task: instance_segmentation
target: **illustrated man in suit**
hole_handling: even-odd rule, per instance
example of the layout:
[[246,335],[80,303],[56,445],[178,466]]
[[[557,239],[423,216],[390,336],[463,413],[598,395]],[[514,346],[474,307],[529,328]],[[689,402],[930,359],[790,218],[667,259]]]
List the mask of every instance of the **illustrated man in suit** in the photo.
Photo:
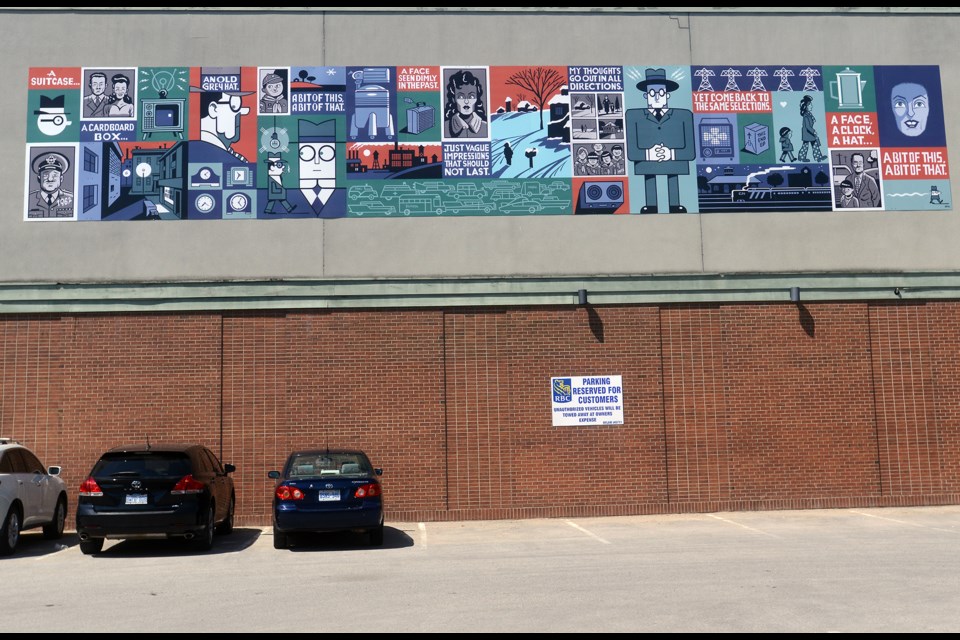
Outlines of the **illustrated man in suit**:
[[95,72],[90,75],[89,86],[92,92],[83,98],[83,111],[84,117],[90,118],[107,116],[106,110],[108,103],[108,97],[105,93],[107,78],[105,73],[101,72]]
[[879,207],[881,203],[880,190],[877,181],[871,176],[863,171],[865,162],[863,154],[858,152],[851,155],[851,162],[854,172],[854,176],[852,181],[855,195],[859,201],[861,207]]
[[667,181],[670,213],[686,213],[687,209],[679,202],[679,175],[690,174],[690,164],[696,154],[692,111],[669,107],[670,92],[680,88],[677,83],[667,78],[665,70],[648,68],[645,73],[645,79],[636,85],[639,90],[643,91],[648,105],[646,109],[630,109],[626,111],[627,145],[627,157],[634,162],[634,174],[644,176],[646,203],[640,213],[658,213],[657,190],[657,175],[667,175]]

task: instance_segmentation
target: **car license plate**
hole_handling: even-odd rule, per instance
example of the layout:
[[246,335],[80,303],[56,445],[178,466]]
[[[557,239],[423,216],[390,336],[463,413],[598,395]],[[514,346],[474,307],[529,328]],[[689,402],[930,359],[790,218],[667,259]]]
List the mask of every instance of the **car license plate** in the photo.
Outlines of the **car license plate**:
[[318,495],[319,501],[340,501],[340,490],[319,490]]
[[127,494],[125,497],[125,505],[143,505],[147,504],[147,494]]

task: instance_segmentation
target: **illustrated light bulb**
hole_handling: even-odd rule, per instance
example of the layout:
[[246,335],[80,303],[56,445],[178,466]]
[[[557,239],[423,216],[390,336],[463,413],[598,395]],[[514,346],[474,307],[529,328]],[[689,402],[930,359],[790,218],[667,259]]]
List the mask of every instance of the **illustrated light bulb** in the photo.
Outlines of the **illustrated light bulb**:
[[166,98],[169,90],[175,84],[175,79],[172,73],[168,71],[158,71],[154,74],[152,83],[155,90],[157,90],[158,94],[161,99]]
[[275,150],[279,148],[281,144],[278,137],[278,133],[275,131],[271,134],[271,138],[269,142],[270,147]]

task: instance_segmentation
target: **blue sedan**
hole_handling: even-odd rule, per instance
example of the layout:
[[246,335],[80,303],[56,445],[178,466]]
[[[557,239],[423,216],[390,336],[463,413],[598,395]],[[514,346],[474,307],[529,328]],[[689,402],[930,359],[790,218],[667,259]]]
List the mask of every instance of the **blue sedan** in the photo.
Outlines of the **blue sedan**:
[[384,524],[382,488],[378,479],[383,469],[373,467],[365,453],[358,450],[322,450],[296,451],[290,454],[282,472],[270,471],[267,475],[277,481],[273,501],[273,521],[274,547],[281,550],[288,547],[290,534],[300,532],[321,532],[352,531],[368,534],[371,545],[382,546]]

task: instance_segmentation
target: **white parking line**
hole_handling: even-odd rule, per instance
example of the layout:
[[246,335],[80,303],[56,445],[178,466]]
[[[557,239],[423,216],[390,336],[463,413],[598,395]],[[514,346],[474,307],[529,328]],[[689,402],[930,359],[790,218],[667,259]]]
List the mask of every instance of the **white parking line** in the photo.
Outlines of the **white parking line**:
[[933,527],[929,527],[925,525],[899,520],[896,519],[858,511],[854,510],[848,510],[852,513],[863,516],[875,518],[906,525],[942,532],[952,533],[956,534],[960,532],[956,530]]
[[714,514],[703,514],[726,523],[741,527],[750,531],[779,539],[779,536],[760,530],[756,529],[728,519],[717,516]]
[[602,538],[578,525],[573,522],[568,520],[564,520],[567,524],[591,537],[604,544],[611,544],[610,542]]
[[427,535],[426,526],[424,522],[418,523],[418,528],[420,532],[420,544],[425,550],[427,547]]

